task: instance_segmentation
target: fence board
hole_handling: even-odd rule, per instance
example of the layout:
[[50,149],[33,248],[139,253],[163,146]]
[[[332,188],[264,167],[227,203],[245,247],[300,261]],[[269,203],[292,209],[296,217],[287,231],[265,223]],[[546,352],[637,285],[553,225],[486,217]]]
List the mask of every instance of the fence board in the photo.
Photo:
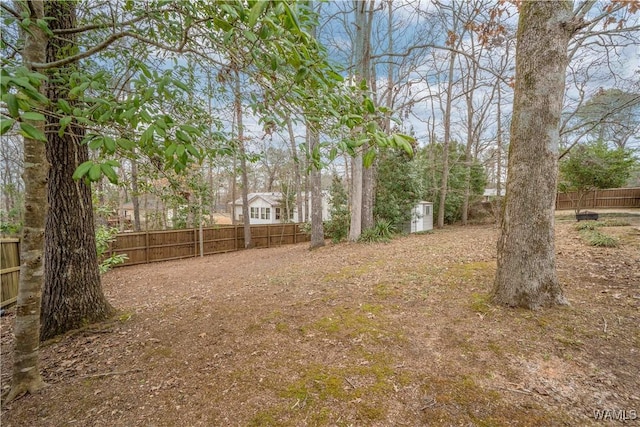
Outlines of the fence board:
[[[109,253],[113,255],[120,254],[126,254],[128,258],[124,263],[116,267],[179,259],[200,256],[200,245],[198,228],[181,230],[154,231],[134,233],[119,233],[110,245]],[[309,237],[302,229],[301,224],[273,224],[269,225],[251,225],[251,240],[254,248],[266,248],[309,241]],[[242,225],[222,225],[203,229],[203,255],[210,255],[244,249],[244,229]]]
[[16,302],[18,293],[20,265],[20,258],[19,239],[9,238],[0,240],[0,307],[4,307]]
[[[581,208],[585,209],[610,208],[640,208],[640,187],[636,188],[623,188],[617,189],[595,190],[590,192],[585,195]],[[569,209],[574,209],[578,199],[577,193],[558,193],[556,200],[556,209],[560,210]]]

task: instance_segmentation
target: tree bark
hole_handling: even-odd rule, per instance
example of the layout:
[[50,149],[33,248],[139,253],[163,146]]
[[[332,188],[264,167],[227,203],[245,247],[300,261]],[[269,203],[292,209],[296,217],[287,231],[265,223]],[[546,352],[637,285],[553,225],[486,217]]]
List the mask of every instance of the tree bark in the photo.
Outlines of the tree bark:
[[[20,248],[21,265],[16,312],[13,364],[11,387],[3,403],[12,401],[26,393],[35,393],[45,385],[41,377],[39,365],[39,338],[41,299],[41,292],[43,280],[43,261],[45,220],[47,207],[46,198],[46,185],[48,169],[44,143],[24,136],[24,164],[25,206],[24,223]],[[32,1],[30,18],[33,23],[25,34],[24,46],[22,54],[25,67],[32,69],[31,64],[44,62],[46,55],[47,36],[34,22],[44,17],[43,1]],[[44,131],[44,122],[31,122],[32,125]]]
[[451,118],[452,98],[455,61],[455,53],[451,52],[448,75],[447,98],[444,115],[444,123],[443,158],[443,165],[442,176],[440,186],[440,190],[437,221],[436,226],[441,229],[444,225],[446,201],[448,187],[449,165],[449,154],[451,127]]
[[[83,180],[75,181],[72,176],[77,166],[88,159],[88,146],[81,143],[84,132],[83,127],[72,124],[61,138],[56,131],[47,135],[46,153],[50,166],[48,178],[48,193],[49,210],[47,215],[45,231],[45,275],[41,319],[41,339],[45,340],[86,324],[103,320],[113,315],[114,309],[107,301],[102,290],[97,259],[93,211],[90,186]],[[76,27],[75,2],[45,2],[45,15],[52,19],[48,22],[51,29],[68,29]],[[45,85],[46,95],[54,109],[59,99],[68,99],[68,76],[74,70],[70,65],[65,67],[48,71],[49,80]],[[72,36],[61,36],[50,40],[47,46],[47,61],[52,62],[72,54],[76,47]],[[47,124],[50,129],[59,129],[59,119],[54,113],[47,116]]]
[[[365,79],[369,88],[373,88],[376,80],[372,74],[371,57],[371,35],[374,7],[375,6],[373,1],[358,3],[358,9],[356,13],[361,14],[360,20],[357,19],[357,37],[363,38],[360,42],[355,44],[362,50],[356,53],[357,64],[361,78]],[[375,187],[376,175],[375,161],[370,167],[363,167],[362,178],[362,214],[361,227],[362,230],[372,228],[374,223]],[[373,148],[366,142],[363,147],[363,153]]]
[[133,231],[138,232],[141,230],[140,215],[139,197],[138,180],[138,174],[137,159],[131,159],[131,197],[133,208]]
[[502,163],[502,153],[503,149],[502,132],[501,105],[501,91],[500,82],[498,82],[497,95],[497,117],[496,121],[497,133],[496,162],[496,204],[495,208],[496,216],[496,223],[500,224],[502,216]]
[[359,148],[356,156],[351,159],[352,177],[352,185],[350,194],[351,216],[350,221],[349,236],[348,240],[353,242],[358,240],[362,231],[362,196],[363,188],[362,184],[363,174],[363,157]]
[[534,309],[544,306],[567,303],[557,278],[555,266],[554,231],[554,207],[558,171],[557,167],[560,117],[562,108],[567,62],[567,48],[571,33],[572,1],[541,2],[537,1],[528,1],[523,3],[520,13],[517,39],[515,92],[508,164],[507,193],[497,249],[497,270],[494,284],[493,297],[496,302],[510,306]]
[[[311,218],[312,232],[311,236],[310,249],[314,249],[325,245],[322,211],[321,169],[312,158],[312,167],[310,172],[311,188]],[[307,127],[307,132],[309,132],[309,148],[312,156],[319,144],[319,135],[317,130],[313,126],[308,124]]]
[[301,185],[300,160],[298,156],[297,149],[293,127],[291,119],[287,117],[287,126],[289,134],[292,155],[294,170],[294,181],[296,196],[296,208],[298,215],[297,222],[303,222],[303,205]]
[[243,220],[244,242],[244,247],[247,248],[251,247],[251,238],[250,217],[248,195],[248,188],[249,186],[245,147],[244,144],[244,134],[243,119],[241,97],[241,88],[240,75],[237,69],[235,71],[236,77],[234,93],[235,106],[235,110],[237,125],[238,147],[239,151],[242,186],[242,203]]

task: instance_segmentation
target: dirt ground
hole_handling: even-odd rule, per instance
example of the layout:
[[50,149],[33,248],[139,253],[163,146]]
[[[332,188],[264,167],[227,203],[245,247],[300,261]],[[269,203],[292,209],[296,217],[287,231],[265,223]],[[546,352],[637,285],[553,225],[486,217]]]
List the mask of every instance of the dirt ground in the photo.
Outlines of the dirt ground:
[[[495,268],[496,229],[492,226],[450,227],[427,234],[402,237],[385,244],[338,244],[310,252],[304,244],[115,269],[104,276],[104,291],[120,313],[115,319],[67,335],[42,347],[42,371],[48,387],[35,396],[27,396],[2,408],[1,426],[450,426],[567,426],[604,425],[596,416],[626,418],[628,424],[639,423],[640,403],[640,215],[630,219],[634,226],[608,227],[601,231],[621,238],[619,248],[594,248],[583,243],[571,220],[557,221],[558,274],[571,306],[535,311],[497,307],[488,302]],[[1,319],[1,389],[10,387],[13,312]]]

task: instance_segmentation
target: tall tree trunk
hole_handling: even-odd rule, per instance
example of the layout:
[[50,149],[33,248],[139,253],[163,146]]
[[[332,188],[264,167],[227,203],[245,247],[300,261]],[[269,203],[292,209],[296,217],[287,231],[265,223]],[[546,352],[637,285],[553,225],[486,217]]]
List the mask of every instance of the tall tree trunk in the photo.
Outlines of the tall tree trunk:
[[[321,169],[316,161],[312,159],[312,165],[310,173],[311,189],[311,218],[312,232],[311,236],[310,249],[318,248],[325,245],[322,211]],[[314,128],[313,124],[307,124],[307,131],[309,135],[310,152],[313,154],[320,143],[318,131]]]
[[[83,127],[73,124],[62,137],[56,132],[49,132],[46,146],[47,158],[51,166],[48,181],[48,197],[49,207],[45,231],[45,276],[41,320],[41,339],[45,340],[86,324],[104,320],[113,314],[114,310],[105,298],[101,285],[97,257],[91,191],[90,186],[83,180],[76,181],[72,177],[76,167],[88,159],[88,146],[81,143],[84,132]],[[70,29],[76,26],[75,2],[45,2],[45,16],[52,18],[48,23],[51,29]],[[45,86],[47,96],[54,107],[60,99],[68,99],[69,85],[65,83],[73,69],[72,65],[49,71],[49,80]],[[47,48],[47,61],[51,62],[72,54],[76,48],[73,35],[63,35],[49,40]],[[58,116],[51,114],[48,118],[48,127],[56,130],[59,126]]]
[[135,232],[139,232],[141,230],[140,215],[139,193],[138,184],[138,171],[137,162],[135,159],[131,159],[131,197],[133,208],[133,213],[134,219],[133,224],[133,228]]
[[452,97],[455,60],[455,53],[451,52],[448,75],[447,96],[446,105],[444,115],[444,124],[443,159],[443,165],[442,176],[440,186],[440,195],[439,200],[437,222],[436,226],[441,229],[444,225],[445,209],[448,186],[449,166],[449,154],[451,127],[451,119]]
[[466,97],[467,115],[467,140],[465,150],[465,161],[464,192],[462,210],[462,217],[461,219],[462,225],[467,225],[468,221],[469,204],[471,180],[471,169],[473,162],[471,154],[471,150],[474,136],[473,115],[473,94],[474,90],[467,87]]
[[[349,241],[356,241],[360,237],[363,226],[362,222],[363,216],[363,200],[364,190],[363,181],[364,177],[363,154],[364,147],[359,147],[351,162],[352,174],[352,183],[350,195],[351,213],[349,236]],[[356,29],[354,54],[355,76],[355,84],[359,87],[361,78],[367,80],[369,70],[367,61],[369,57],[366,34],[368,29],[367,20],[367,1],[362,1],[354,0],[355,22]],[[361,132],[361,130],[355,129],[355,133]]]
[[362,229],[362,196],[363,188],[362,184],[363,176],[363,158],[362,153],[359,148],[356,155],[351,160],[351,167],[352,171],[351,176],[352,182],[350,197],[351,212],[349,234],[348,241],[357,241],[361,235]]
[[522,4],[519,20],[516,56],[516,79],[508,165],[507,192],[497,249],[497,267],[493,295],[495,301],[502,304],[533,309],[556,304],[568,304],[556,276],[554,238],[554,207],[558,171],[557,167],[560,117],[562,108],[567,62],[567,49],[571,34],[572,1],[541,2],[537,1],[527,1]]
[[497,119],[496,123],[497,129],[496,166],[496,204],[495,208],[496,216],[496,222],[501,224],[502,212],[502,196],[501,198],[502,190],[502,153],[503,149],[502,132],[501,105],[501,88],[498,80],[497,97]]
[[[11,387],[3,403],[11,401],[26,393],[35,393],[44,386],[39,367],[39,338],[41,299],[41,292],[43,280],[43,263],[45,219],[47,207],[46,196],[46,187],[48,168],[44,143],[24,136],[24,159],[25,211],[20,253],[21,265],[16,312],[13,364]],[[25,67],[32,70],[31,63],[43,63],[46,59],[47,35],[35,24],[38,19],[44,19],[44,7],[42,1],[32,1],[30,15],[32,24],[25,34],[24,45],[22,54]],[[44,121],[30,123],[44,132]]]
[[235,71],[236,77],[234,94],[235,100],[235,111],[237,123],[237,132],[242,184],[242,204],[243,220],[244,242],[244,247],[247,248],[251,247],[251,234],[249,208],[248,193],[249,184],[244,139],[243,116],[242,112],[240,75],[237,69]]
[[297,221],[302,223],[303,208],[302,210],[303,202],[302,197],[300,165],[300,160],[298,156],[296,143],[294,131],[291,119],[287,117],[287,126],[289,134],[290,143],[291,147],[292,157],[294,164],[294,181],[296,196],[296,207],[298,215]]
[[[357,13],[362,15],[356,23],[357,27],[357,36],[362,37],[362,41],[355,44],[361,51],[356,53],[357,62],[356,63],[362,78],[366,80],[369,88],[373,88],[375,83],[375,79],[372,73],[371,60],[371,34],[374,8],[375,6],[374,1],[365,1],[358,5]],[[362,230],[374,227],[374,216],[376,169],[375,162],[368,167],[363,167],[362,180],[362,213],[361,228]],[[373,149],[367,142],[363,147],[363,152]],[[370,94],[374,91],[369,90]]]

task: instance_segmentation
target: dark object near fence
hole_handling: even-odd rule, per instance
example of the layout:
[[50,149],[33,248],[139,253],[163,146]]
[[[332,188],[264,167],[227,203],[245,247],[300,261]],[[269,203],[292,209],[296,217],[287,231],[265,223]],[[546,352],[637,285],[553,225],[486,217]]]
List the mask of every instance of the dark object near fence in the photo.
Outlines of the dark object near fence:
[[576,214],[576,218],[578,222],[582,220],[598,220],[599,215],[595,212],[585,211],[584,212],[578,213]]

